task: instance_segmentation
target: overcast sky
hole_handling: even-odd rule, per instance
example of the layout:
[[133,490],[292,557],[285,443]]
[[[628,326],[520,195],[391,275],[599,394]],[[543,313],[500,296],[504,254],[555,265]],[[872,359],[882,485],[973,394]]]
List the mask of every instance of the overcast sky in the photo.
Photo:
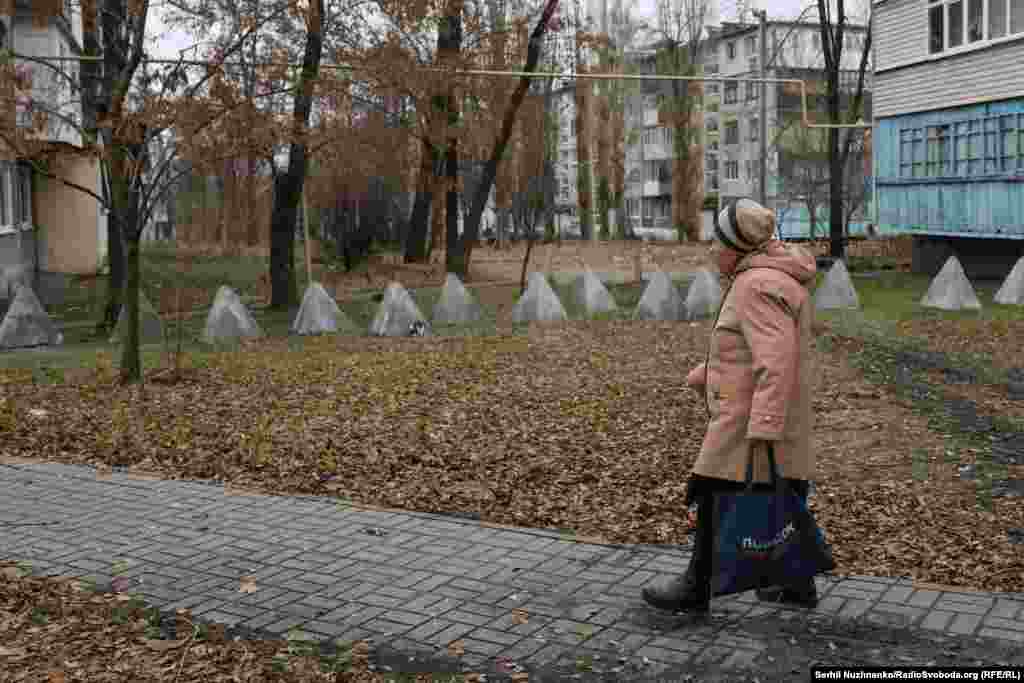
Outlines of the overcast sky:
[[[150,19],[151,25],[152,47],[154,54],[167,58],[177,58],[179,50],[190,47],[195,41],[183,32],[169,31],[161,19],[162,15],[161,3],[156,2],[153,8],[153,15]],[[790,19],[795,17],[808,5],[813,4],[814,0],[772,0],[769,19]],[[657,0],[624,0],[630,5],[635,16],[653,22]],[[720,15],[727,20],[734,18],[736,0],[717,0]],[[763,6],[764,0],[754,0],[752,4],[756,7]],[[596,7],[598,0],[589,0]],[[616,0],[608,0],[611,6]]]

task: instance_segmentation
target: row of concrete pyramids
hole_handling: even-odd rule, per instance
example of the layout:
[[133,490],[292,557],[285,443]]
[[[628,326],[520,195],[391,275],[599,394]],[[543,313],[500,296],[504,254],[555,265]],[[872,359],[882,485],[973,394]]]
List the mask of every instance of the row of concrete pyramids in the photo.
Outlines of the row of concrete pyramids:
[[[685,300],[681,295],[668,274],[659,270],[652,275],[634,312],[634,319],[655,320],[690,320],[714,314],[721,300],[722,292],[716,276],[710,270],[700,269],[690,286]],[[553,321],[569,319],[565,308],[543,274],[535,271],[529,277],[526,290],[513,309],[512,314],[513,321],[519,323],[534,321]],[[576,278],[573,288],[575,298],[588,314],[596,314],[619,310],[616,302],[599,278],[589,268]]]
[[[651,278],[634,316],[643,319],[682,320],[713,314],[721,298],[721,291],[716,278],[708,271],[699,272],[685,302],[667,274],[659,271]],[[386,290],[370,329],[370,334],[384,336],[407,336],[415,323],[419,323],[428,334],[430,325],[409,294],[399,283],[391,283]],[[512,309],[512,320],[517,323],[566,320],[568,315],[561,301],[542,273],[534,272],[529,277],[526,290]],[[433,324],[462,324],[479,321],[483,310],[455,274],[449,274],[433,312]],[[575,296],[586,311],[592,314],[617,310],[617,305],[605,286],[595,274],[588,270],[577,278],[574,285]]]
[[[714,314],[723,296],[716,276],[707,269],[699,270],[684,300],[669,276],[659,269],[650,279],[632,317],[647,320],[690,320]],[[21,284],[0,326],[0,349],[60,344],[64,339],[29,285]],[[218,290],[201,338],[206,343],[263,336],[262,330],[235,291],[224,285]],[[397,281],[388,285],[368,333],[380,336],[408,336],[413,329],[418,334],[430,334],[430,325],[407,291]],[[304,295],[301,306],[292,326],[292,331],[302,335],[338,332],[358,334],[358,328],[344,313],[320,283],[311,283]],[[958,259],[952,255],[931,283],[920,305],[948,310],[981,309],[980,302]],[[526,290],[513,309],[512,318],[516,322],[568,320],[564,306],[541,272],[531,273]],[[455,275],[449,274],[433,313],[434,324],[463,324],[479,320],[483,310]],[[816,309],[858,309],[861,303],[843,260],[835,263],[813,297]],[[581,306],[590,314],[617,310],[617,304],[600,279],[589,269],[575,279],[574,294]],[[1024,258],[1019,259],[993,299],[996,303],[1024,305]],[[140,295],[140,332],[143,343],[159,342],[164,334],[159,315],[144,295]],[[124,324],[124,310],[111,341],[120,340]]]
[[[981,303],[960,262],[955,256],[950,256],[938,274],[933,278],[927,291],[920,301],[921,306],[946,310],[981,309]],[[860,302],[849,273],[843,261],[838,259],[828,273],[823,283],[815,292],[814,300],[816,309],[860,309]],[[993,298],[995,303],[1010,305],[1024,305],[1024,258],[1020,258]]]

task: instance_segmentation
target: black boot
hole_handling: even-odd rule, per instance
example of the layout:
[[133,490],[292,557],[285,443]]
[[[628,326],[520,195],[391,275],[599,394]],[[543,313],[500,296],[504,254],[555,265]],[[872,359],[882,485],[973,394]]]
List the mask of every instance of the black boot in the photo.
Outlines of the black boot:
[[776,586],[757,589],[756,593],[759,600],[766,602],[786,603],[808,608],[815,608],[819,602],[815,580],[811,578],[797,584],[788,586]]
[[711,532],[710,507],[703,498],[698,504],[697,524],[694,534],[693,552],[686,573],[662,584],[647,586],[642,591],[643,599],[652,606],[661,609],[673,611],[687,611],[699,614],[709,613],[712,551],[713,536]]

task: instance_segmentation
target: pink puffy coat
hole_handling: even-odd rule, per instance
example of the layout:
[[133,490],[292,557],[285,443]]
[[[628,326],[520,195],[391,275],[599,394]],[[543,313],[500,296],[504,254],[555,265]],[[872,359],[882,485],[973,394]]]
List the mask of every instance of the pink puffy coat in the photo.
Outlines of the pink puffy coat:
[[[693,472],[703,476],[743,482],[753,439],[773,441],[776,461],[784,478],[813,479],[816,459],[810,449],[812,372],[810,342],[814,306],[807,289],[816,272],[815,257],[797,245],[773,241],[760,250],[742,259],[736,266],[734,280],[724,300],[710,342],[708,361],[688,373],[687,384],[699,390],[703,386],[710,414],[709,425]],[[756,481],[768,481],[767,457],[756,457],[754,472]]]

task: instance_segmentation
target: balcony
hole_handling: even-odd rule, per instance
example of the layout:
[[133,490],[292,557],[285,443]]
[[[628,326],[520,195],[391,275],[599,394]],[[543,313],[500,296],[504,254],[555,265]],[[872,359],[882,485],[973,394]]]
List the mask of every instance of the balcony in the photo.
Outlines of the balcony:
[[668,159],[672,157],[672,143],[650,143],[643,146],[643,155],[644,159],[649,160]]
[[671,180],[665,180],[663,181],[644,181],[642,188],[642,192],[643,196],[648,197],[670,195],[672,194]]

